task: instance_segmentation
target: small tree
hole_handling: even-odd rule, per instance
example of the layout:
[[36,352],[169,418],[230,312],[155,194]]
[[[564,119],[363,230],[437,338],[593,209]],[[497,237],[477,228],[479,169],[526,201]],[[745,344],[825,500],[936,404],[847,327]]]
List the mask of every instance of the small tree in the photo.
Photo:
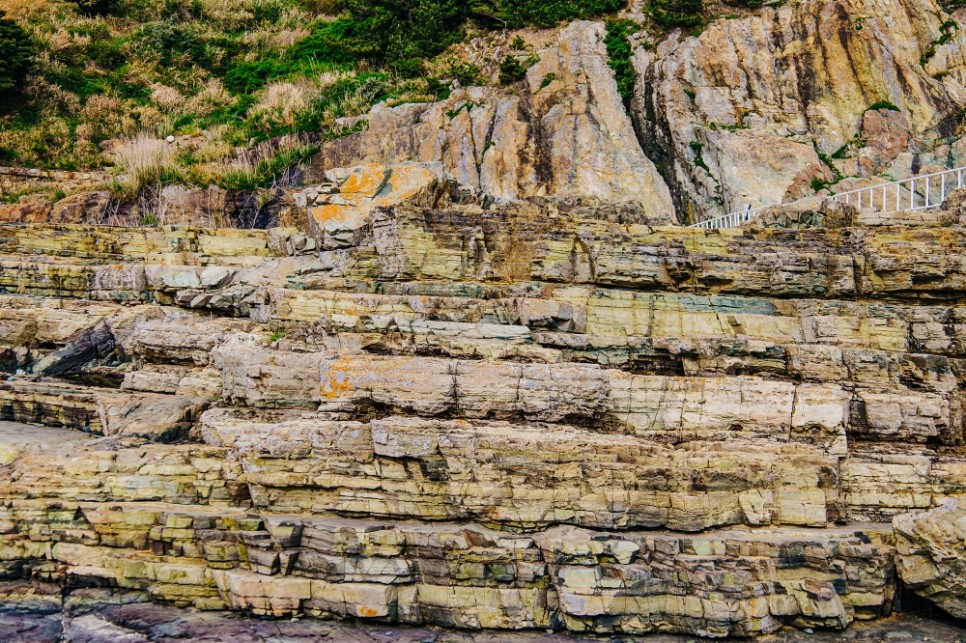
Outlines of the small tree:
[[26,31],[15,22],[5,18],[5,13],[0,10],[0,65],[0,92],[7,91],[18,88],[23,80],[29,68],[33,51],[31,40]]
[[650,0],[648,10],[653,20],[660,26],[666,29],[695,27],[701,24],[704,18],[703,11],[704,11],[703,0]]

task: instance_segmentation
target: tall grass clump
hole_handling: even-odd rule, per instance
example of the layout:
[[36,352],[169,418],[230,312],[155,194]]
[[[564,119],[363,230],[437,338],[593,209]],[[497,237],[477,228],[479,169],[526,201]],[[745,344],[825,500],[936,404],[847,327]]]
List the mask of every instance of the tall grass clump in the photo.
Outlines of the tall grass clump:
[[121,145],[112,154],[114,165],[114,178],[111,185],[111,190],[115,197],[122,201],[128,202],[133,201],[149,187],[183,182],[183,177],[172,146],[166,142],[142,133],[129,142]]

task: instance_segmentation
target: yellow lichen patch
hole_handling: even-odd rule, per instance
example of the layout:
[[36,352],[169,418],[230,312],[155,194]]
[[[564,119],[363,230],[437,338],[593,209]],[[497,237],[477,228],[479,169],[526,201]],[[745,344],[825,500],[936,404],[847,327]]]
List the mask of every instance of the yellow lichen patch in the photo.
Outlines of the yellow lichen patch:
[[331,368],[322,376],[321,389],[322,395],[327,399],[337,399],[352,391],[354,386],[348,373],[344,370],[340,370],[337,368]]
[[374,197],[382,185],[386,177],[387,168],[382,165],[373,164],[365,166],[358,171],[352,173],[340,187],[340,193],[344,195],[349,195],[363,197]]
[[330,222],[337,223],[344,223],[353,215],[357,213],[355,208],[334,204],[326,204],[312,209],[311,215],[314,220],[321,223],[326,223]]

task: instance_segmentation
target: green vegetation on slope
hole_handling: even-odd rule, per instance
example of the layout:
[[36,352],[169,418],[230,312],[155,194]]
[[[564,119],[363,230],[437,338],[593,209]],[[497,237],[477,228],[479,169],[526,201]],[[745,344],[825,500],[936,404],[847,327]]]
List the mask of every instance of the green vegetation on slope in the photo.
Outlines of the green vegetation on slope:
[[0,91],[6,91],[15,89],[21,84],[28,69],[32,52],[32,48],[29,36],[26,31],[15,22],[5,18],[5,13],[0,10],[0,51],[4,52],[0,60]]
[[[620,92],[626,103],[634,90],[631,37],[641,25],[615,17],[627,0],[30,0],[0,0],[0,11],[8,10],[10,20],[0,19],[0,44],[6,54],[0,62],[0,88],[7,89],[0,101],[0,163],[74,170],[111,165],[131,176],[115,186],[120,197],[133,198],[148,187],[165,183],[214,184],[227,188],[270,183],[289,169],[278,164],[305,158],[320,142],[366,128],[364,119],[346,128],[339,118],[364,114],[379,100],[394,104],[437,100],[446,97],[453,82],[464,86],[488,82],[517,83],[536,59],[520,35],[503,36],[509,29],[550,27],[572,19],[602,17],[608,20],[606,46]],[[657,29],[701,26],[707,19],[703,0],[649,0],[644,7]],[[489,58],[457,46],[471,36],[493,55]],[[153,143],[169,135],[177,136],[177,148],[168,152]],[[752,8],[759,0],[730,0],[731,4]]]
[[641,28],[637,23],[627,20],[619,20],[607,22],[607,35],[605,43],[607,48],[610,66],[614,71],[619,91],[625,103],[629,103],[633,93],[634,85],[634,73],[630,60],[633,52],[629,36]]
[[365,113],[376,101],[405,102],[429,101],[445,97],[453,79],[465,85],[482,81],[480,66],[443,53],[474,29],[486,31],[535,25],[540,26],[621,9],[627,0],[473,0],[32,0],[0,0],[0,10],[9,9],[11,21],[0,21],[0,38],[5,54],[0,63],[0,88],[15,89],[0,106],[0,163],[73,169],[125,163],[116,156],[132,146],[112,142],[171,135],[190,140],[190,149],[170,161],[178,168],[164,176],[226,185],[233,182],[230,169],[242,149],[277,137],[319,132],[331,137],[345,132],[335,124],[339,117]]

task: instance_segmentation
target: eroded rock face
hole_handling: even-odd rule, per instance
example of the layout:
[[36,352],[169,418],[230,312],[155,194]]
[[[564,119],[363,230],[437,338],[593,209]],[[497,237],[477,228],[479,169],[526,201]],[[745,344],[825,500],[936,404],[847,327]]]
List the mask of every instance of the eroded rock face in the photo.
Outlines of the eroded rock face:
[[[812,193],[811,179],[831,180],[830,170],[815,152],[831,157],[859,137],[869,144],[857,152],[857,162],[839,164],[845,175],[869,176],[884,172],[901,179],[934,162],[946,166],[949,149],[943,140],[955,134],[957,105],[962,104],[964,76],[964,34],[943,24],[948,18],[934,1],[911,0],[837,0],[833,2],[798,2],[761,10],[751,17],[715,20],[698,37],[677,33],[651,49],[640,47],[632,60],[639,76],[632,110],[649,157],[662,160],[661,169],[676,195],[680,219],[704,218],[750,206],[771,205]],[[889,108],[865,112],[881,100],[893,104],[898,111]]]
[[[935,212],[872,213],[819,198],[770,209],[749,227],[710,231],[671,225],[671,193],[642,149],[664,160],[677,192],[701,215],[751,197],[773,203],[804,195],[834,175],[824,159],[860,130],[870,143],[847,159],[866,175],[893,170],[936,147],[957,91],[959,36],[918,60],[939,27],[928,3],[791,3],[638,51],[637,136],[622,106],[603,51],[603,25],[580,22],[563,29],[515,88],[459,89],[444,103],[375,109],[367,130],[326,145],[319,158],[325,180],[284,202],[295,227],[242,231],[191,226],[126,229],[68,224],[0,225],[0,409],[0,439],[0,576],[69,588],[110,585],[149,601],[202,610],[469,629],[544,630],[627,636],[659,632],[718,637],[770,635],[785,626],[840,629],[890,616],[900,584],[964,618],[961,497],[966,481],[966,271],[963,191]],[[66,598],[64,625],[80,639],[128,636],[114,621],[74,609]],[[12,601],[52,614],[55,607],[16,585]],[[177,190],[168,195],[189,221],[202,202]],[[942,64],[948,76],[924,78],[922,69]],[[886,98],[900,108],[864,108]]]
[[[603,203],[533,200],[527,203],[372,206],[348,234],[311,237],[295,230],[116,229],[63,225],[0,228],[0,277],[0,361],[9,378],[0,384],[0,419],[47,423],[76,438],[62,441],[28,427],[0,433],[0,566],[6,575],[71,586],[107,584],[144,593],[146,599],[202,609],[466,628],[547,629],[626,635],[666,632],[713,636],[766,634],[785,626],[839,628],[889,615],[897,591],[895,569],[913,591],[954,603],[956,562],[933,551],[955,521],[927,518],[966,485],[964,411],[963,228],[930,224],[855,226],[859,213],[817,201],[742,229],[715,231],[635,224],[639,212]],[[381,193],[362,178],[393,175],[384,168],[332,175],[333,186],[360,185],[360,204]]]
[[897,537],[896,542],[898,556],[897,565],[898,572],[905,585],[949,614],[958,618],[966,618],[966,513],[962,496],[949,500],[941,506],[926,512],[897,516],[893,521]]
[[418,207],[430,208],[447,205],[456,186],[454,181],[446,175],[441,163],[403,163],[390,166],[372,165],[343,169],[331,170],[328,174],[332,182],[322,188],[323,195],[312,189],[312,203],[305,202],[310,209],[308,218],[310,230],[321,248],[328,250],[359,245],[361,234],[369,224],[375,210],[405,203]]
[[323,169],[373,163],[388,165],[409,161],[438,162],[462,185],[504,200],[546,195],[595,197],[610,201],[642,204],[653,220],[672,221],[674,207],[666,184],[642,150],[607,63],[603,23],[576,22],[563,29],[551,47],[541,52],[542,59],[528,70],[525,82],[513,92],[497,87],[457,89],[448,100],[427,105],[379,106],[366,116],[368,130],[325,144],[315,163]]

